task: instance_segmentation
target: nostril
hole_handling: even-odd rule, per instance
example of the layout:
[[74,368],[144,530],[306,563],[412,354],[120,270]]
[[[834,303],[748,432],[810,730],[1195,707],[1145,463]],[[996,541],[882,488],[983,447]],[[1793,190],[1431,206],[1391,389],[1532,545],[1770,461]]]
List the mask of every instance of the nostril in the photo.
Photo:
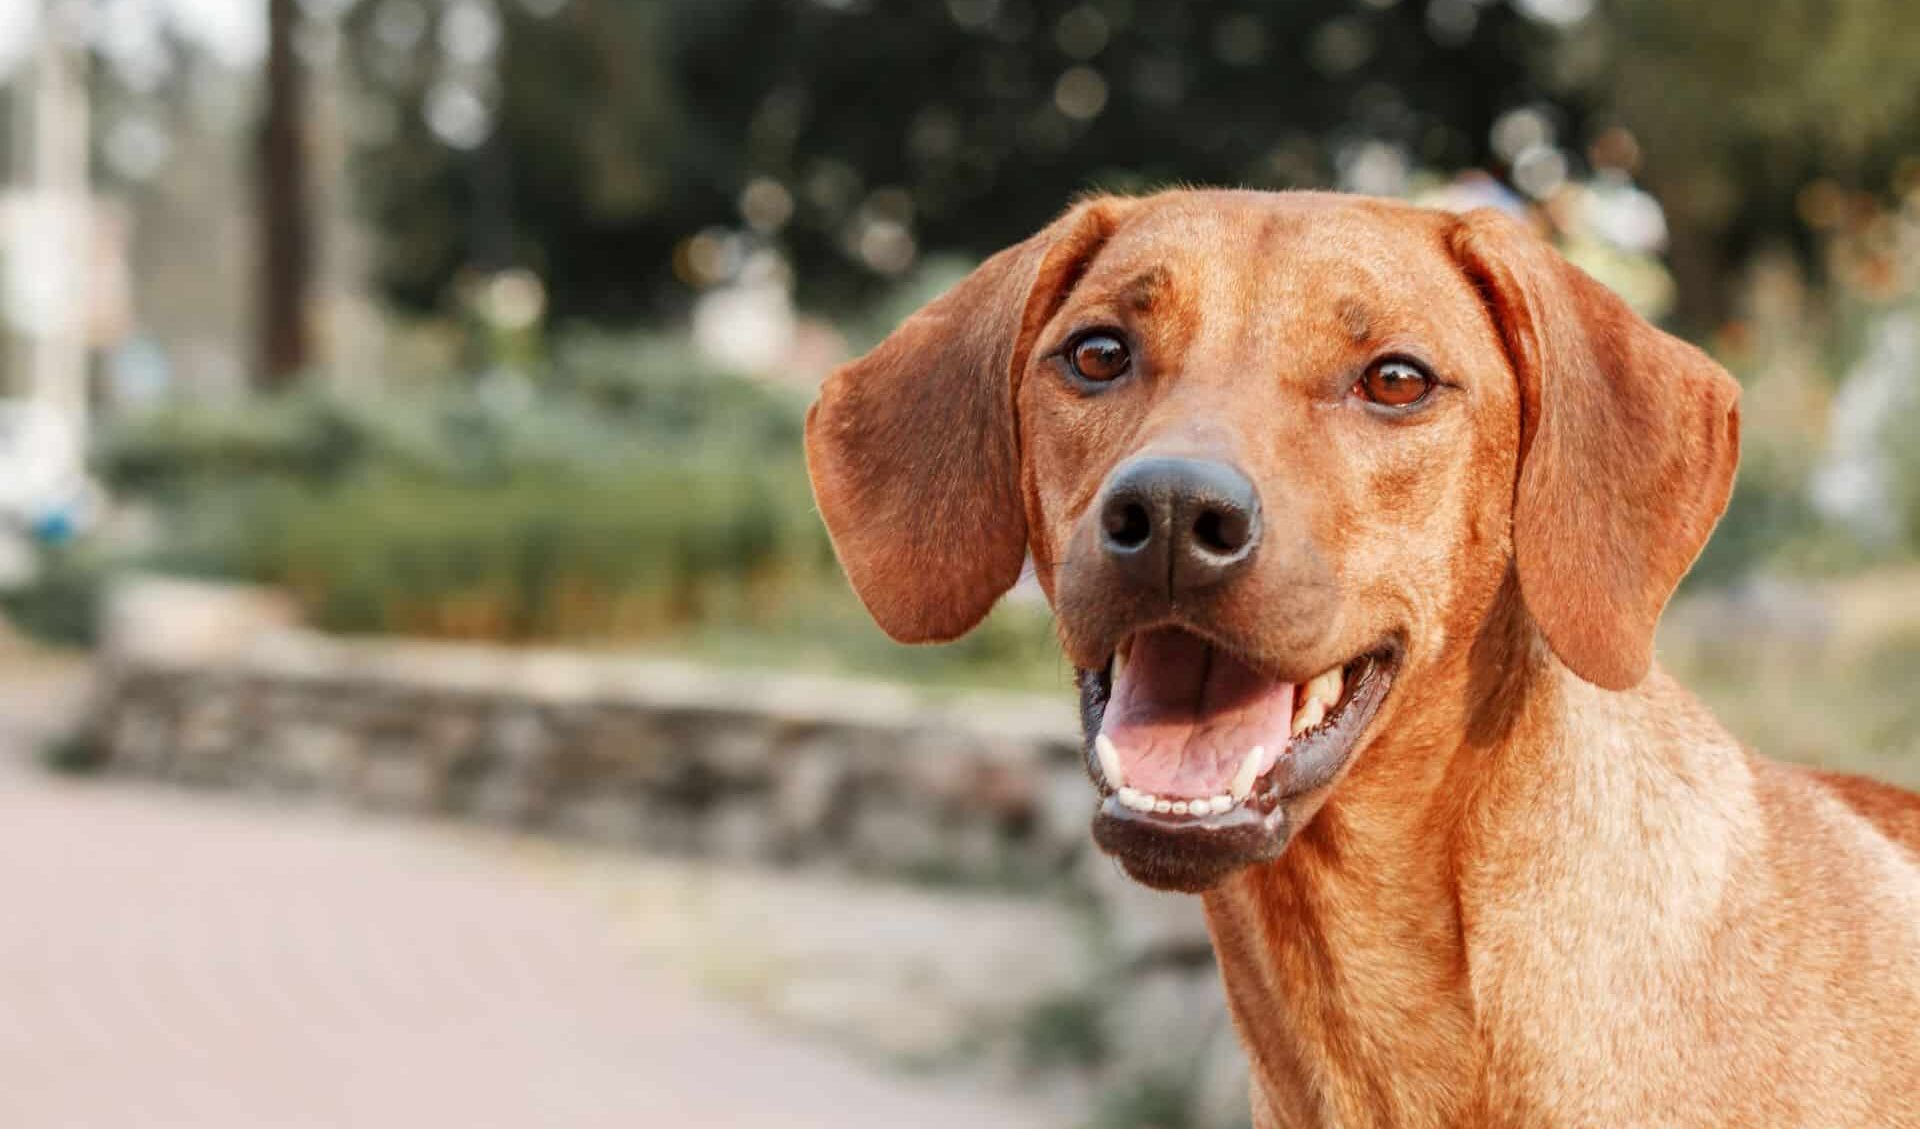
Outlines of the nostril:
[[1109,506],[1103,514],[1103,525],[1108,542],[1121,548],[1136,549],[1146,544],[1151,536],[1151,518],[1145,506],[1138,501],[1128,501],[1120,504]]
[[1119,465],[1101,486],[1094,509],[1097,519],[1093,533],[1105,569],[1129,591],[1175,599],[1227,581],[1243,572],[1258,550],[1263,528],[1259,493],[1249,478],[1232,464],[1218,460],[1164,456],[1140,456]]
[[1200,514],[1193,527],[1195,542],[1201,549],[1217,555],[1231,555],[1237,553],[1247,545],[1251,525],[1249,515],[1243,511],[1208,508]]

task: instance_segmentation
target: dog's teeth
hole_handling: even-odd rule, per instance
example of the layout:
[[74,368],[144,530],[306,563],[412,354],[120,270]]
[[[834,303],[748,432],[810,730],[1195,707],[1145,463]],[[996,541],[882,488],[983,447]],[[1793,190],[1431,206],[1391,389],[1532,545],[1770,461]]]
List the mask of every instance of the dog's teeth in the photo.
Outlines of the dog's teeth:
[[1330,711],[1338,704],[1343,688],[1343,672],[1337,667],[1323,672],[1304,686],[1301,698],[1301,703],[1292,720],[1289,734],[1296,736],[1322,722]]
[[1230,796],[1236,800],[1244,800],[1251,794],[1253,786],[1258,776],[1265,751],[1263,746],[1255,746],[1248,752],[1230,786]]
[[1126,784],[1123,767],[1117,748],[1109,737],[1103,733],[1095,737],[1095,748],[1102,771],[1109,785],[1116,790],[1123,788]]
[[1324,719],[1326,710],[1318,699],[1308,699],[1301,707],[1292,720],[1289,733],[1295,737],[1321,723]]
[[1125,787],[1115,791],[1115,796],[1123,807],[1140,812],[1200,817],[1226,814],[1238,806],[1242,799],[1228,794],[1179,800],[1166,799],[1131,787]]
[[1124,651],[1116,651],[1112,659],[1110,685],[1116,687],[1120,684],[1122,676],[1126,663],[1126,656]]
[[1341,668],[1335,667],[1323,672],[1308,683],[1303,694],[1304,700],[1318,700],[1325,709],[1332,709],[1339,701],[1343,687],[1343,676]]

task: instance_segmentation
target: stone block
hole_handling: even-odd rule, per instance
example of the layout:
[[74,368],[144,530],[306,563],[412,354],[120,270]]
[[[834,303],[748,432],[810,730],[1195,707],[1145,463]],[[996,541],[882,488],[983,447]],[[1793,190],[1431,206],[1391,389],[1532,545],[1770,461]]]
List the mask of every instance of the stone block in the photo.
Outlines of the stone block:
[[336,725],[323,722],[290,721],[271,729],[266,751],[273,762],[265,767],[269,778],[295,792],[319,792],[338,795],[351,791],[360,750],[356,735]]
[[374,748],[361,756],[354,778],[354,797],[363,803],[378,810],[425,812],[438,810],[441,798],[441,777],[434,762],[425,757],[406,754],[403,750]]
[[772,861],[779,857],[781,850],[779,830],[772,819],[769,802],[762,798],[747,797],[721,801],[700,818],[704,854],[726,861],[748,863]]

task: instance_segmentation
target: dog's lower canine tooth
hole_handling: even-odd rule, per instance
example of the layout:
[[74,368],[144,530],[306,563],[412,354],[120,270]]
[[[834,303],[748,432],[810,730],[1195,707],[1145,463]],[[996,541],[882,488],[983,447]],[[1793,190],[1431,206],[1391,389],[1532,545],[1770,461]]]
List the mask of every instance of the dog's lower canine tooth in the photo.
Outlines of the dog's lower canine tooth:
[[1126,785],[1123,767],[1116,746],[1103,732],[1095,737],[1095,748],[1103,773],[1111,787],[1117,790]]
[[1224,814],[1232,809],[1235,805],[1235,800],[1229,795],[1222,794],[1214,796],[1207,802],[1212,814]]
[[1230,794],[1234,800],[1243,800],[1249,796],[1259,773],[1260,763],[1264,756],[1265,751],[1263,746],[1256,746],[1248,752],[1230,786]]

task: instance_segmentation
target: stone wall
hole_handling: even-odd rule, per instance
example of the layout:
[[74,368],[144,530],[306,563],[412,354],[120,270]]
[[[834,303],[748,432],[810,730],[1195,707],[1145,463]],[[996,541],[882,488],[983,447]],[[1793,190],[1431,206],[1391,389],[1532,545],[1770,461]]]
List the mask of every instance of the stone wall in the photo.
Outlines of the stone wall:
[[462,817],[669,853],[761,862],[825,862],[869,872],[980,882],[1037,882],[1069,874],[1088,845],[1091,799],[1070,702],[976,696],[945,700],[896,686],[800,676],[716,671],[668,662],[471,646],[347,640],[281,627],[211,654],[183,654],[151,647],[111,647],[101,663],[91,734],[96,753],[117,770],[189,783],[311,796],[375,808]]

